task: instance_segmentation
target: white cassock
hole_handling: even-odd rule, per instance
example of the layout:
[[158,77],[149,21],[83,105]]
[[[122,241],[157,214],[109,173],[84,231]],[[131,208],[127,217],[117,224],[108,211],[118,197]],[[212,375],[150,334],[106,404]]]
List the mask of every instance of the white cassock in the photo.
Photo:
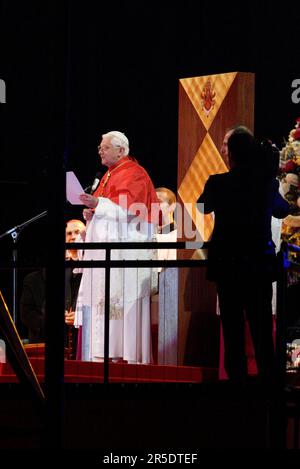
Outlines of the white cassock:
[[[151,288],[151,267],[147,268],[115,268],[110,270],[110,312],[109,335],[109,358],[122,358],[129,361],[147,364],[151,362],[150,294]],[[105,297],[105,268],[84,268],[77,301],[75,325],[82,325],[82,360],[96,361],[104,357],[104,319]],[[85,242],[144,242],[153,240],[153,225],[147,222],[129,222],[128,212],[107,198],[100,197],[94,215],[87,228]],[[111,250],[111,260],[133,259],[154,259],[154,252],[151,248],[142,250]],[[90,250],[84,252],[84,260],[105,260],[105,250]]]

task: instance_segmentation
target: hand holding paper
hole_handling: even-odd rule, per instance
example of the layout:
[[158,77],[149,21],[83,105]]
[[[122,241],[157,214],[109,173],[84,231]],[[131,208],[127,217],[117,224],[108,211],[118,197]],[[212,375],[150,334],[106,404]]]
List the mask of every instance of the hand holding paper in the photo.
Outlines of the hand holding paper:
[[98,198],[95,197],[89,194],[85,194],[85,193],[80,195],[80,199],[83,204],[91,209],[95,209],[98,204]]

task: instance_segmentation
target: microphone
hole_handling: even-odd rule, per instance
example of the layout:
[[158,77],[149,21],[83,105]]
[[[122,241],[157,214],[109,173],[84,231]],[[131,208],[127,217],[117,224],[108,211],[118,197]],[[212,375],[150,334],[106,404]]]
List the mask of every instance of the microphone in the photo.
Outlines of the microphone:
[[95,192],[99,185],[100,181],[102,177],[102,173],[101,172],[97,172],[94,180],[92,184],[84,189],[84,192],[92,195]]

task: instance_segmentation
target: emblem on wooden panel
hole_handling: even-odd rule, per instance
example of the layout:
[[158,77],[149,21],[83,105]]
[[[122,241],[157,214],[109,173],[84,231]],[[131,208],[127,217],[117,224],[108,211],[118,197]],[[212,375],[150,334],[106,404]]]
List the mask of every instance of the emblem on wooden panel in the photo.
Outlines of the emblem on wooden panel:
[[205,113],[207,117],[211,111],[214,107],[215,103],[215,99],[214,99],[216,95],[215,91],[214,91],[210,80],[208,79],[205,84],[201,93],[201,101],[202,109]]

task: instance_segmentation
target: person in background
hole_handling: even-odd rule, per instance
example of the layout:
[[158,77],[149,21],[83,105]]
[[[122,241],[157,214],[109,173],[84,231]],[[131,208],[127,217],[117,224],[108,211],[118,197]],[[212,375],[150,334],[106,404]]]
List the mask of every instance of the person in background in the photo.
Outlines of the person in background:
[[[27,275],[24,279],[20,303],[20,307],[21,319],[28,331],[28,338],[30,343],[37,343],[45,341],[45,302],[46,270],[44,268]],[[74,312],[81,275],[73,272],[73,269],[66,269],[66,292],[65,305],[66,345],[70,342],[70,326],[72,329],[72,333],[74,333],[73,327],[75,313]],[[66,242],[75,242],[80,241],[81,236],[84,236],[85,226],[83,222],[79,220],[69,220],[66,226]],[[66,260],[78,260],[78,255],[77,251],[66,251]],[[73,358],[76,351],[76,339],[74,336],[72,340],[74,347]]]
[[[77,353],[78,333],[78,329],[74,327],[75,312],[78,293],[82,275],[82,272],[77,268],[66,268],[65,275],[65,323],[66,327],[65,334],[65,356],[69,359],[75,359]],[[86,228],[84,223],[76,219],[72,219],[67,222],[66,231],[66,243],[80,242],[84,241]],[[70,265],[74,261],[80,260],[82,256],[82,250],[66,250],[66,260],[70,261]]]
[[[178,289],[178,269],[167,267],[165,268],[159,267],[156,269],[152,268],[152,285],[151,308],[152,339],[153,351],[153,355],[155,363],[166,364],[174,364],[177,356],[177,319],[178,315],[176,298]],[[156,236],[156,242],[177,242],[177,229],[174,217],[174,212],[176,208],[176,196],[174,192],[165,187],[159,187],[155,189],[160,205],[160,218]],[[177,254],[177,250],[168,248],[159,249],[158,245],[157,254],[157,260],[176,260]]]
[[[227,140],[230,171],[226,173],[210,176],[198,201],[203,204],[204,213],[214,212],[215,223],[208,253],[208,278],[216,283],[223,329],[225,350],[225,369],[230,380],[239,383],[245,382],[247,375],[247,366],[244,339],[244,311],[248,320],[255,351],[255,356],[259,374],[264,383],[275,376],[274,350],[272,332],[272,283],[275,278],[276,254],[271,232],[271,217],[285,218],[290,208],[278,191],[279,184],[270,168],[268,156],[256,143],[251,133],[245,132],[237,133],[231,132]],[[256,161],[260,160],[260,170],[258,173]]]
[[237,125],[227,129],[225,133],[220,152],[227,166],[229,167],[229,162],[228,145],[228,141],[231,135],[244,133],[253,136],[253,134],[249,128],[243,125]]
[[[74,322],[75,314],[75,310],[78,292],[79,287],[82,273],[78,273],[78,269],[66,269],[66,302],[65,321],[67,325],[73,326]],[[71,243],[80,242],[85,239],[85,224],[79,220],[74,219],[67,221],[66,232],[66,243]],[[75,261],[80,260],[80,254],[78,250],[66,250],[66,260]]]
[[[249,128],[244,125],[238,125],[227,129],[225,133],[222,145],[220,152],[225,162],[229,166],[228,144],[228,140],[231,135],[245,133],[253,136],[253,134]],[[244,330],[245,337],[246,351],[248,366],[248,370],[249,374],[253,374],[257,373],[257,369],[254,354],[253,346],[250,333],[248,320],[246,318],[245,325],[245,332]],[[271,223],[272,239],[275,245],[276,252],[279,252],[281,241],[281,233],[282,219],[272,216]],[[222,324],[220,330],[220,354],[219,375],[220,379],[228,378],[224,368],[224,352],[223,335]],[[274,166],[274,177],[276,176],[278,171],[279,155],[275,155],[276,146],[272,151],[273,153],[270,164],[270,170],[272,173]],[[272,301],[272,306],[273,318],[276,313],[277,302],[276,301],[276,291],[277,283],[275,280],[272,285],[273,294]],[[269,141],[264,139],[261,144],[267,144],[267,149],[270,148]],[[217,314],[220,314],[218,301],[217,299]],[[279,190],[280,194],[283,196],[280,183]],[[273,319],[274,326],[273,331],[273,335],[275,330],[275,323]]]
[[[176,206],[176,196],[173,191],[165,187],[159,187],[155,189],[160,204],[161,214],[161,220],[157,230],[157,235],[156,237],[158,242],[177,242],[177,231],[176,224],[174,218],[174,213]],[[172,249],[158,249],[158,259],[163,260],[172,260],[176,259],[176,250]],[[158,269],[161,271],[161,268]]]

